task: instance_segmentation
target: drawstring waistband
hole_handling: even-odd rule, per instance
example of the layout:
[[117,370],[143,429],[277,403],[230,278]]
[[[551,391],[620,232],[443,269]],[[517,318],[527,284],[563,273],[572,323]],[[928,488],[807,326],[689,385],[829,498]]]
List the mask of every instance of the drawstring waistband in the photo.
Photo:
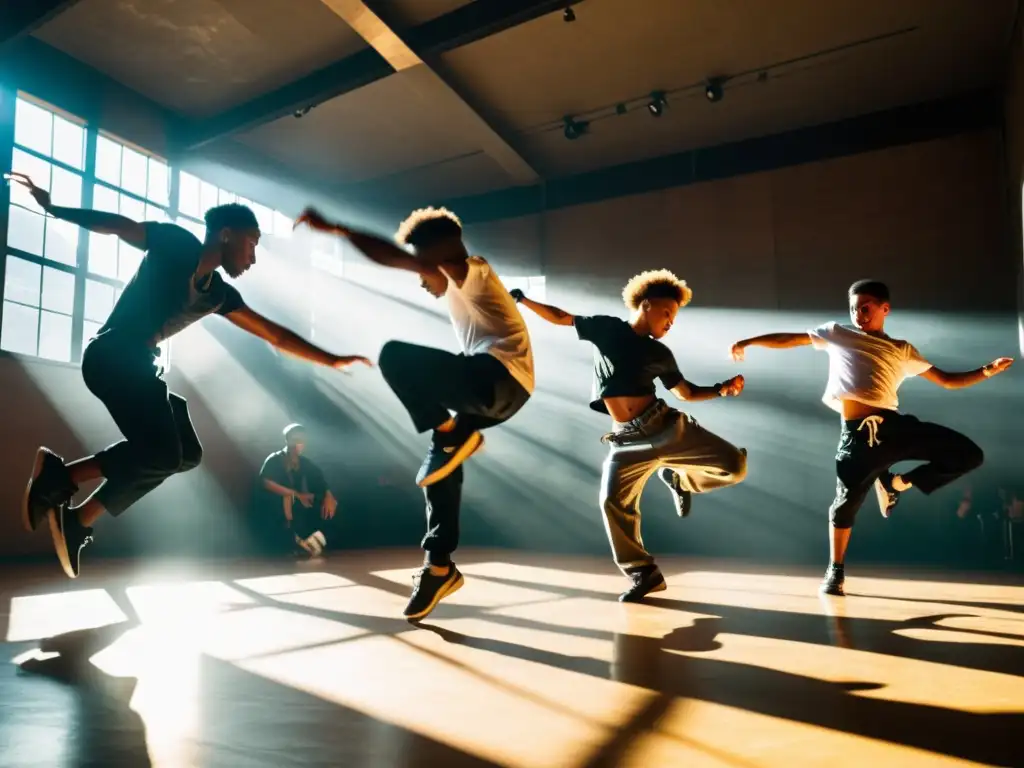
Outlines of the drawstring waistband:
[[879,427],[885,420],[880,414],[874,414],[863,419],[856,430],[860,431],[866,428],[868,437],[868,448],[880,445],[881,441],[877,435]]
[[667,420],[674,420],[685,415],[668,406],[664,401],[659,399],[653,403],[638,416],[628,422],[614,422],[613,431],[604,435],[601,439],[603,443],[624,444],[648,437],[661,431],[664,427]]

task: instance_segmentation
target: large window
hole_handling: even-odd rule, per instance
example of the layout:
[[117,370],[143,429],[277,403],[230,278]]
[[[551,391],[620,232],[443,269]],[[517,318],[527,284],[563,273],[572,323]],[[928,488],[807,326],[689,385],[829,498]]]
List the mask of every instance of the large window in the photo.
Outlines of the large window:
[[503,282],[506,288],[510,291],[517,288],[523,291],[530,298],[542,302],[546,300],[546,280],[544,276],[528,276],[526,277],[507,277],[503,278]]
[[[74,342],[76,287],[79,271],[79,229],[45,214],[24,187],[13,183],[11,187],[2,316],[0,320],[0,349],[66,362],[71,361],[77,346]],[[86,135],[84,124],[19,96],[15,108],[15,127],[12,169],[29,175],[38,186],[48,190],[55,205],[78,207],[82,204]]]
[[[144,254],[113,236],[90,233],[46,214],[22,186],[12,183],[3,282],[3,306],[0,318],[0,350],[64,362],[79,362],[84,346],[105,322],[124,287],[139,267]],[[289,238],[292,219],[270,208],[220,188],[182,171],[178,176],[177,206],[172,208],[171,191],[174,172],[164,160],[22,93],[18,95],[15,107],[11,169],[29,175],[37,185],[49,191],[54,205],[89,208],[121,214],[137,221],[174,221],[204,239],[205,231],[203,216],[208,208],[236,201],[252,208],[269,240]],[[168,366],[170,345],[161,345],[162,365]]]

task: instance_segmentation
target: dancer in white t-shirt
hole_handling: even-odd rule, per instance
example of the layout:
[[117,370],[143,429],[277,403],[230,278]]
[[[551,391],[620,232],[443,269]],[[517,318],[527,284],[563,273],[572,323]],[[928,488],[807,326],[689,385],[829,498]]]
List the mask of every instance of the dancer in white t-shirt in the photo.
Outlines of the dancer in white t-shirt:
[[423,569],[414,576],[414,590],[404,615],[411,620],[423,619],[445,597],[463,586],[463,577],[450,558],[458,544],[463,462],[475,453],[483,443],[482,429],[507,421],[525,405],[534,389],[534,367],[529,334],[515,302],[487,260],[467,254],[458,217],[445,209],[430,208],[414,211],[401,225],[395,239],[412,249],[411,255],[394,243],[329,222],[314,210],[306,210],[296,223],[344,237],[377,264],[419,273],[423,288],[437,298],[447,297],[451,319],[462,354],[396,341],[387,342],[380,352],[379,365],[384,378],[406,408],[418,432],[433,431],[432,443],[416,480],[426,494],[427,532],[421,544],[426,554]]
[[[862,280],[849,288],[849,307],[853,328],[831,322],[807,332],[767,334],[737,342],[732,348],[733,359],[742,360],[747,346],[786,348],[810,345],[829,354],[829,376],[823,402],[841,414],[843,420],[836,459],[837,493],[830,509],[830,563],[820,590],[827,594],[844,595],[844,560],[855,515],[873,485],[883,517],[888,517],[903,491],[916,487],[927,495],[983,464],[983,451],[967,437],[951,429],[899,412],[897,390],[905,378],[919,375],[947,390],[972,386],[1009,368],[1013,358],[1000,358],[976,370],[952,373],[940,370],[925,360],[911,343],[889,337],[882,328],[890,311],[889,290],[882,282]],[[894,476],[888,468],[905,459],[925,462],[909,472]]]

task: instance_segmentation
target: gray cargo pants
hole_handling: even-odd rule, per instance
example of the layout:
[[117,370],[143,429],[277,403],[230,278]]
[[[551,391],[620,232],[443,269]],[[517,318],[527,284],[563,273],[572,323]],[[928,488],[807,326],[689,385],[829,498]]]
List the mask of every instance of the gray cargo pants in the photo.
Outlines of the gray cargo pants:
[[633,421],[615,424],[613,432],[604,437],[611,447],[602,469],[600,503],[603,511],[606,530],[616,563],[624,573],[653,564],[654,558],[644,547],[641,534],[640,497],[648,479],[660,468],[669,467],[681,476],[683,486],[694,493],[702,493],[738,483],[746,476],[746,456],[740,449],[698,425],[696,421],[659,400]]

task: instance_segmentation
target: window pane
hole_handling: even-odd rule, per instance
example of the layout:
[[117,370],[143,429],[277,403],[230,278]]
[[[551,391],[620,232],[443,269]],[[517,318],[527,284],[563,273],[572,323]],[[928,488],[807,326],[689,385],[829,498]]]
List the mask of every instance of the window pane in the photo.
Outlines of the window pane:
[[145,220],[148,221],[167,223],[170,221],[165,211],[161,208],[148,204],[145,207]]
[[250,208],[250,210],[253,206],[253,201],[242,197],[238,197],[237,202]]
[[170,179],[168,166],[163,162],[149,157],[148,195],[146,196],[151,200],[161,205],[167,205],[169,201],[169,197]]
[[40,317],[39,340],[39,348],[38,355],[44,358],[66,362],[70,362],[71,354],[72,318],[69,316],[43,311]]
[[18,97],[16,104],[15,127],[15,142],[49,156],[51,152],[52,128],[52,113]]
[[257,219],[261,232],[269,234],[273,232],[273,212],[268,208],[259,204],[253,204],[252,209]]
[[97,139],[96,162],[96,177],[117,186],[121,185],[121,145],[101,135]]
[[39,306],[41,286],[41,269],[39,265],[14,256],[7,255],[4,291],[4,299],[34,306]]
[[11,352],[35,355],[37,350],[38,310],[5,301],[3,307],[2,326],[0,330],[0,348]]
[[87,279],[86,284],[84,315],[86,320],[101,324],[106,321],[113,307],[114,301],[114,288],[106,284]]
[[9,247],[19,249],[37,255],[42,255],[45,217],[40,213],[33,212],[11,204],[9,208],[8,241]]
[[[50,190],[51,163],[45,161],[15,148],[12,154],[12,170],[28,175],[37,186],[43,189]],[[11,184],[11,201],[29,209],[37,211],[41,210],[29,193],[26,188],[19,184]]]
[[77,249],[81,230],[77,225],[52,218],[46,218],[45,250],[43,254],[46,258],[73,266],[77,265],[78,261]]
[[202,217],[203,213],[201,209],[200,190],[200,182],[198,178],[184,172],[179,173],[179,211],[184,214],[195,217]]
[[55,205],[73,208],[81,208],[82,180],[81,176],[58,167],[54,167],[52,171],[52,184],[51,189],[52,201]]
[[96,183],[93,190],[93,209],[113,213],[119,213],[119,194],[114,190],[108,187]]
[[80,170],[84,168],[84,155],[85,131],[83,127],[55,115],[53,131],[53,158]]
[[122,175],[121,188],[143,197],[147,194],[147,177],[148,157],[128,147],[124,147],[122,151]]
[[207,210],[218,205],[219,191],[217,187],[206,182],[200,182],[200,208],[196,215],[200,217],[204,216]]
[[121,193],[120,198],[120,213],[124,216],[138,222],[145,221],[145,203]]
[[180,217],[175,221],[178,225],[192,233],[201,241],[205,240],[206,229],[204,223],[196,222],[186,218]]
[[50,267],[43,267],[42,308],[69,315],[73,314],[75,282],[75,278],[73,274]]
[[113,235],[90,233],[89,240],[88,270],[95,274],[113,278],[117,278],[118,244],[118,239]]
[[93,322],[86,320],[83,324],[83,348],[90,342],[102,326],[102,324]]
[[117,278],[125,282],[131,279],[137,271],[143,257],[143,252],[124,243],[120,243],[120,257]]
[[278,211],[274,211],[273,217],[274,221],[274,228],[273,232],[276,236],[284,238],[291,237],[293,229],[293,221]]

